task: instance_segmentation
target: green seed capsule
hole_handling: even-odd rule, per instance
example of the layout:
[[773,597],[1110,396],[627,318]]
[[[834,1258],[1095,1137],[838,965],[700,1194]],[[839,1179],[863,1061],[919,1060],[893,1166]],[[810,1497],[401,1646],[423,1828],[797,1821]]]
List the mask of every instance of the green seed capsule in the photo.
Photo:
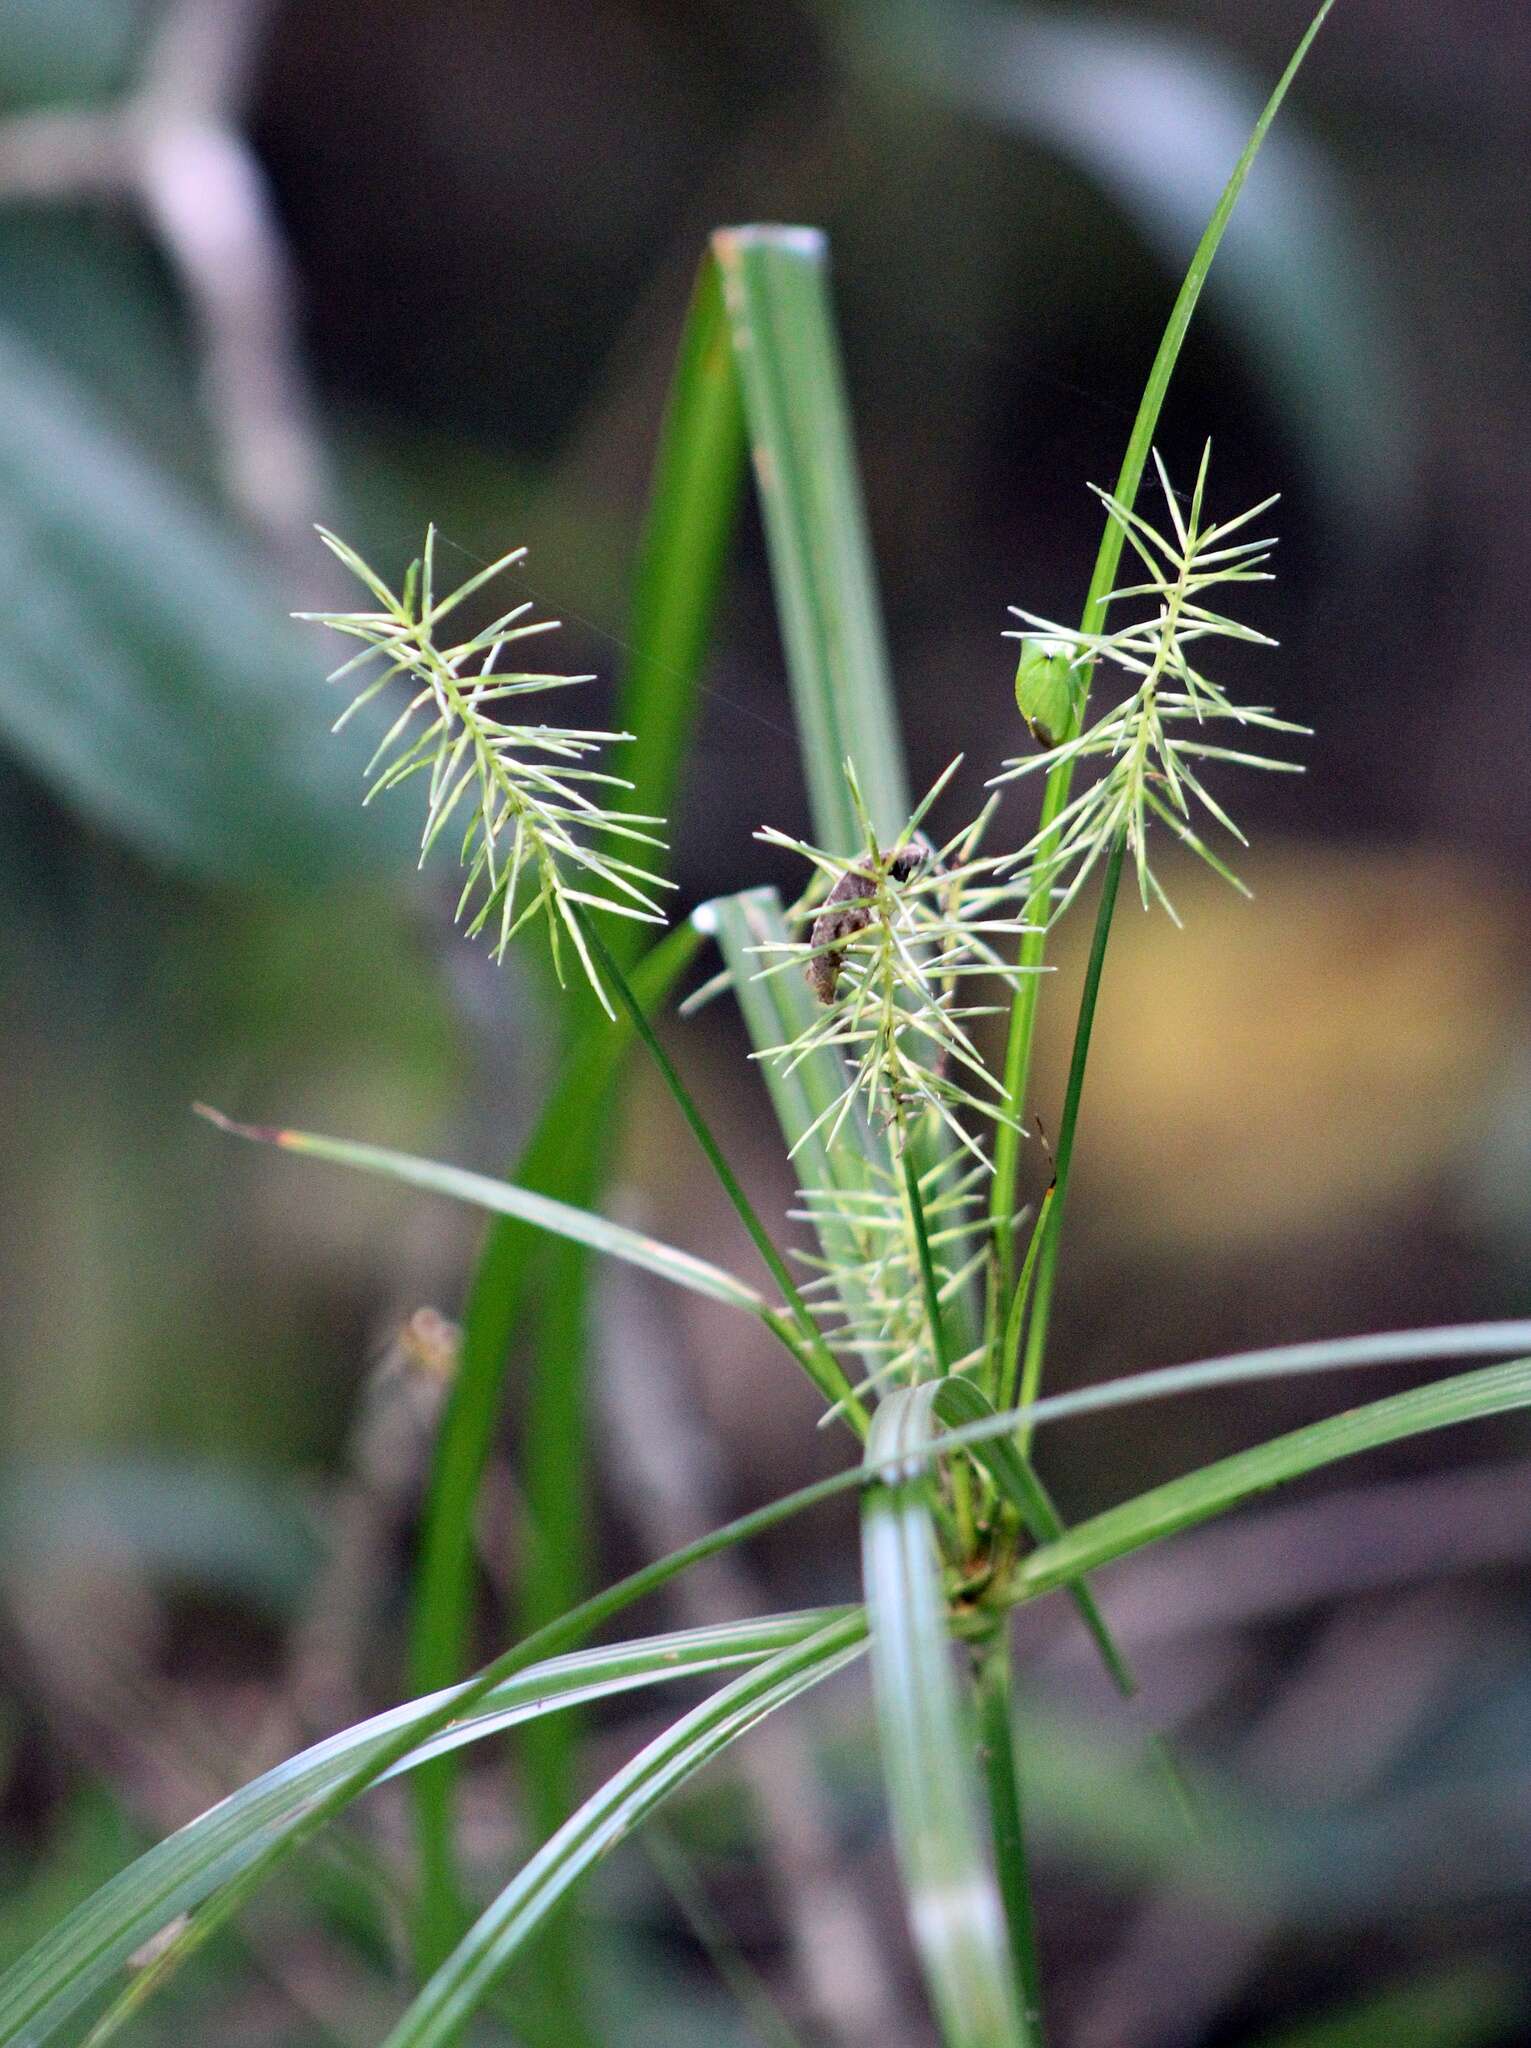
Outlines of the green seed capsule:
[[1054,748],[1067,732],[1072,710],[1071,670],[1068,648],[1058,639],[1029,638],[1022,641],[1022,653],[1016,680],[1017,704],[1034,740],[1043,750]]

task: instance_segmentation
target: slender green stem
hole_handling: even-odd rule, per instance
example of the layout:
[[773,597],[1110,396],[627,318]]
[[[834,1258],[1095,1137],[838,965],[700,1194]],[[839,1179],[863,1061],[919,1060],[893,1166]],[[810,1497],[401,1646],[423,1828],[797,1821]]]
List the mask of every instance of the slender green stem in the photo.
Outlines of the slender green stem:
[[1039,1969],[1019,1781],[1014,1744],[1010,1653],[1007,1629],[1001,1624],[978,1651],[975,1687],[978,1727],[996,1873],[1003,1905],[1020,2006],[1027,2024],[1030,2048],[1043,2048],[1044,2032]]
[[783,1258],[723,1155],[714,1136],[632,992],[620,967],[582,907],[575,905],[574,916],[600,972],[608,978],[718,1180],[785,1300],[802,1346],[798,1354],[822,1394],[845,1414],[858,1435],[865,1436],[869,1415],[828,1347]]
[[[1130,512],[1150,451],[1164,398],[1206,276],[1255,157],[1334,0],[1323,1],[1261,113],[1192,257],[1149,373],[1115,487],[1115,499]],[[1037,927],[1023,937],[1019,951],[1020,976],[1013,996],[1004,1067],[1005,1107],[1011,1121],[998,1126],[989,1212],[1000,1299],[1008,1298],[1014,1259],[1011,1224],[1016,1209],[1020,1122],[1027,1092],[1040,978],[1051,905],[1049,863],[1052,841],[1044,838],[1037,855],[1038,884],[1026,906],[1026,923]],[[1124,537],[1116,520],[1107,519],[1081,620],[1081,631],[1099,631],[1116,574]],[[1038,828],[1045,834],[1068,801],[1074,765],[1068,760],[1054,767],[1047,777]],[[1079,732],[1085,718],[1092,669],[1082,672],[1067,738]]]
[[[948,1378],[951,1368],[938,1284],[919,1184],[919,1173],[910,1132],[900,1124],[899,1156],[912,1230],[916,1245],[926,1316],[937,1377]],[[963,1556],[971,1555],[977,1540],[971,1469],[964,1459],[953,1463],[950,1475],[957,1541]]]
[[1015,1405],[1019,1374],[1020,1346],[1034,1271],[1049,1222],[1055,1191],[1053,1183],[1044,1195],[1008,1309],[996,1382],[990,1396],[996,1409]]
[[938,1376],[945,1378],[951,1371],[941,1309],[938,1284],[919,1185],[919,1178],[912,1147],[906,1132],[901,1134],[899,1155],[911,1225],[916,1245],[933,1358]]
[[[899,1154],[912,1231],[916,1244],[927,1324],[930,1332],[933,1361],[939,1379],[950,1376],[951,1367],[938,1284],[919,1184],[919,1172],[909,1131],[901,1127]],[[977,1540],[971,1466],[959,1458],[951,1467],[950,1475],[956,1539],[963,1557],[971,1556]]]
[[[1121,827],[1108,855],[1094,933],[1081,997],[1059,1135],[1049,1211],[1037,1261],[1034,1298],[1026,1330],[1026,1340],[1018,1403],[1023,1409],[1036,1400],[1039,1390],[1058,1260],[1058,1251],[1079,1111],[1101,976],[1126,849],[1126,831]],[[1020,1434],[1022,1447],[1030,1446],[1030,1423],[1023,1423]]]

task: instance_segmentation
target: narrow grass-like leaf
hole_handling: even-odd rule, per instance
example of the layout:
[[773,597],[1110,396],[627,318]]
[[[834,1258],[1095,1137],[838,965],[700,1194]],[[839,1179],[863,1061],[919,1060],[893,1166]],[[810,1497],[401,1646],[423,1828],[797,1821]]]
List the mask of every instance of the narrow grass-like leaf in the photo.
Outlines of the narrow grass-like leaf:
[[145,1941],[235,1879],[360,1767],[387,1754],[414,1730],[429,1731],[395,1766],[404,1769],[538,1715],[650,1684],[767,1659],[844,1622],[845,1611],[814,1613],[686,1631],[550,1659],[484,1692],[468,1706],[466,1686],[411,1702],[330,1737],[251,1782],[149,1851],[76,1908],[0,1979],[0,2040],[15,2048],[41,2043]]
[[[910,1478],[869,1487],[863,1511],[863,1563],[878,1727],[894,1838],[917,1951],[947,2048],[1013,2048],[1031,2038],[1017,1998],[1001,1901],[985,1850],[968,1719],[960,1708],[927,1468],[919,1462]],[[874,1414],[867,1456],[881,1465],[920,1452],[932,1438],[935,1386],[894,1391]]]
[[[1258,151],[1334,0],[1323,0],[1261,113],[1191,259],[1147,379],[1112,496],[1130,514],[1149,455],[1164,399],[1205,280]],[[1026,1098],[1039,987],[1036,973],[1021,977],[1012,1002],[1004,1068],[1005,1098],[1013,1118],[1020,1120]],[[1010,1230],[1016,1204],[1018,1136],[1002,1127],[997,1136],[991,1208],[999,1272],[1007,1278],[1010,1271]],[[1081,632],[1098,633],[1105,617],[1106,599],[1115,582],[1123,541],[1123,525],[1108,515],[1082,615]],[[1045,833],[1069,802],[1074,762],[1066,758],[1049,771],[1039,822]],[[1045,956],[1046,930],[1037,929],[1023,938],[1019,958],[1024,967],[1039,969]],[[1045,888],[1027,908],[1028,923],[1044,926],[1051,906]],[[1086,666],[1074,706],[1073,730],[1082,725],[1091,674]]]
[[905,1192],[917,1247],[923,1303],[933,1359],[942,1378],[950,1372],[950,1366],[938,1282],[920,1188],[920,1178],[911,1146],[905,1145],[900,1158]]
[[857,852],[860,838],[842,767],[852,757],[877,833],[889,844],[908,819],[910,805],[840,362],[829,301],[827,247],[823,235],[805,227],[748,226],[721,230],[711,238],[732,333],[817,842],[842,856]]
[[758,1291],[710,1262],[593,1213],[475,1172],[378,1147],[299,1131],[237,1123],[202,1105],[198,1110],[221,1129],[251,1140],[369,1172],[516,1219],[643,1269],[684,1288],[764,1318],[769,1307]]
[[[533,1303],[523,1336],[529,1360],[517,1469],[525,1507],[527,1540],[518,1545],[516,1595],[511,1611],[516,1633],[531,1634],[574,1604],[592,1580],[596,1555],[595,1476],[588,1398],[598,1278],[590,1251],[571,1241],[542,1241],[525,1282]],[[528,1963],[521,2004],[523,2048],[600,2048],[589,2005],[588,1933],[570,1913],[551,1925]],[[580,1795],[581,1714],[528,1721],[515,1735],[512,1779],[523,1803],[524,1824],[536,1841],[546,1839],[562,1822]],[[421,1884],[441,1880],[434,1895],[423,1895],[415,1957],[417,1982],[440,1967],[471,1923],[473,1909],[456,1878],[458,1851],[448,1789],[435,1868],[422,1856]],[[612,1128],[600,1126],[594,1104],[588,1123],[565,1134],[565,1143],[583,1145],[575,1181],[591,1205],[598,1200],[616,1150]],[[416,1810],[423,1821],[442,1796],[427,1778],[416,1777]],[[614,1086],[604,1098],[608,1112],[618,1099]]]
[[[586,1355],[589,1254],[571,1243],[545,1249],[533,1273],[529,1227],[503,1217],[486,1234],[465,1309],[458,1377],[438,1441],[412,1613],[410,1675],[422,1689],[447,1683],[464,1669],[474,1567],[473,1527],[478,1489],[499,1411],[502,1385],[518,1325],[530,1360],[520,1479],[539,1538],[523,1568],[518,1611],[522,1627],[533,1632],[578,1600],[588,1580]],[[708,258],[698,279],[672,378],[632,585],[627,659],[613,720],[635,736],[623,760],[638,812],[673,817],[743,482],[744,434],[735,368],[716,267]],[[510,1177],[519,1184],[585,1208],[597,1205],[606,1173],[615,1079],[631,1034],[626,1015],[610,1027],[580,998],[565,1009],[565,1056],[550,1100]],[[466,1923],[453,1898],[450,1762],[420,1774],[413,1789],[422,1878],[419,1954],[427,1969],[441,1960]],[[526,1732],[525,1774],[536,1819],[549,1828],[571,1805],[577,1722],[567,1716]],[[640,962],[641,930],[620,920],[611,932],[611,947],[645,1009],[656,1010],[694,948],[695,934],[673,933]],[[552,1312],[528,1316],[534,1291]]]
[[1029,1598],[1134,1551],[1203,1522],[1271,1488],[1348,1457],[1430,1431],[1531,1407],[1531,1359],[1518,1359],[1502,1365],[1486,1367],[1351,1409],[1210,1465],[1075,1525],[1063,1536],[1031,1553],[1018,1565],[1013,1585],[1020,1598]]
[[[1258,104],[1242,69],[1219,48],[1221,39],[1162,14],[1014,8],[988,0],[920,0],[913,7],[836,8],[823,16],[838,31],[859,27],[869,61],[896,64],[910,85],[1072,164],[1110,198],[1164,262],[1178,269],[1205,219],[1205,206],[1241,145]],[[1241,203],[1239,232],[1228,239],[1210,283],[1218,317],[1236,336],[1242,359],[1264,380],[1265,399],[1282,410],[1284,439],[1318,475],[1340,531],[1379,516],[1370,493],[1389,506],[1406,504],[1413,483],[1406,388],[1396,337],[1380,307],[1370,246],[1322,154],[1305,141],[1275,137],[1263,152],[1261,174]]]
[[[1429,1429],[1531,1406],[1531,1359],[1438,1382],[1312,1426],[1106,1512],[1035,1552],[1021,1567],[1023,1597],[1037,1597],[1107,1562],[1232,1506],[1253,1494],[1331,1461]],[[874,1460],[826,1478],[727,1524],[617,1583],[502,1657],[467,1685],[398,1713],[429,1709],[383,1738],[383,1750],[321,1796],[309,1795],[291,1826],[260,1845],[261,1876],[268,1873],[386,1770],[476,1707],[512,1678],[528,1674],[688,1568],[847,1490],[911,1484],[910,1468],[1012,1432],[1019,1416],[1013,1411],[908,1445],[879,1439]],[[1296,1374],[1495,1353],[1531,1344],[1531,1322],[1414,1331],[1311,1343],[1166,1369],[1043,1400],[1032,1413],[1039,1423],[1199,1389]],[[173,1915],[160,1892],[135,1904],[138,1864],[96,1894],[0,1979],[0,2039],[33,2048],[102,1980],[99,1975],[74,1996],[78,1972],[95,1964],[96,1944],[127,1928],[130,1950]],[[107,1922],[98,1917],[110,1893],[124,1918]]]
[[856,1657],[865,1642],[866,1622],[859,1612],[842,1618],[757,1666],[667,1729],[580,1807],[532,1859],[478,1921],[389,2035],[383,2048],[438,2048],[450,2041],[515,1955],[539,1932],[585,1874],[706,1763],[771,1712],[796,1699]]
[[1531,1318],[1363,1334],[1351,1337],[1312,1340],[1215,1357],[1178,1366],[1158,1368],[1041,1399],[1031,1408],[1014,1412],[1038,1425],[1162,1398],[1232,1386],[1322,1373],[1460,1359],[1501,1357],[1531,1349]]
[[[996,1346],[991,1369],[995,1406],[1006,1409],[1015,1403],[1020,1384],[1021,1348],[1036,1263],[1042,1247],[1053,1198],[1053,1188],[1050,1183],[1040,1203],[1018,1276],[1013,1284],[1007,1310],[1000,1301],[996,1284],[992,1330]],[[1023,1427],[1020,1440],[1023,1451],[1028,1446],[1029,1427]]]

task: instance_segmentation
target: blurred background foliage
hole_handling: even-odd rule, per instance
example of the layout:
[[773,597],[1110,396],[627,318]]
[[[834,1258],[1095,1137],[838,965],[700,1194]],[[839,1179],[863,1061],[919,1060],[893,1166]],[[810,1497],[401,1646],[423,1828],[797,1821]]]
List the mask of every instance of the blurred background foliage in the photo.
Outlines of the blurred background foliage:
[[[451,1344],[422,1309],[456,1312],[478,1234],[471,1217],[223,1143],[186,1113],[192,1099],[501,1170],[532,1117],[551,1037],[537,978],[498,970],[451,931],[449,878],[410,879],[408,805],[359,813],[363,743],[326,738],[325,649],[285,615],[337,595],[309,524],[319,516],[397,572],[432,517],[463,569],[524,542],[526,594],[564,620],[563,665],[594,670],[592,725],[621,657],[625,596],[669,364],[705,232],[734,218],[804,219],[826,227],[916,785],[964,750],[971,788],[1015,741],[1007,602],[1065,617],[1078,602],[1098,515],[1179,270],[1305,6],[1126,0],[1110,11],[980,0],[338,1],[321,11],[272,0],[12,0],[0,16],[0,859],[4,1411],[0,1411],[0,1944],[8,1953],[127,1854],[308,1730],[398,1693],[397,1627],[414,1503]],[[1307,777],[1251,785],[1253,905],[1182,877],[1187,933],[1123,912],[1097,1032],[1056,1358],[1078,1380],[1248,1343],[1531,1309],[1531,1029],[1526,994],[1531,778],[1520,618],[1531,502],[1531,220],[1524,203],[1531,18],[1500,7],[1341,0],[1242,204],[1175,381],[1161,446],[1182,475],[1208,432],[1225,509],[1281,488],[1281,576],[1256,621],[1283,642],[1247,679],[1316,729]],[[1070,2044],[1524,2039],[1517,1929],[1531,1895],[1527,1451],[1513,1422],[1485,1441],[1410,1446],[1354,1480],[1343,1522],[1314,1494],[1117,1577],[1150,1702],[1272,1852],[1272,1883],[1231,1894],[1150,1801],[1058,1615],[1033,1618],[1044,1937]],[[607,1298],[630,1354],[597,1376],[625,1418],[684,1409],[692,1453],[610,1510],[606,1568],[697,1514],[825,1469],[804,1392],[698,1303],[677,1310],[624,1283]],[[189,1974],[144,2040],[367,2041],[388,2003],[392,1815]],[[675,837],[682,903],[769,878],[751,829],[805,822],[761,541],[747,516]],[[637,1857],[600,1890],[594,1954],[613,2041],[756,2039],[716,1988],[704,1931]],[[1047,1447],[1071,1513],[1313,1412],[1303,1388],[1093,1425]],[[648,1087],[636,1085],[619,1199],[704,1253],[744,1256]],[[791,1907],[751,1889],[742,1855],[757,1826],[724,1800],[675,1821],[747,1955],[793,2006]],[[825,1856],[868,1897],[895,1983],[905,1964],[850,1691],[818,1738],[835,1795]],[[675,1034],[719,1124],[779,1212],[791,1192],[721,1006]],[[832,1516],[757,1561],[790,1599],[849,1585],[855,1551]],[[522,1543],[509,1455],[485,1504],[485,1642]],[[1058,1102],[1070,1004],[1045,1004],[1038,1112]],[[473,1849],[497,1869],[513,1828],[488,1773]],[[859,2021],[880,2042],[922,2041],[908,2000]]]

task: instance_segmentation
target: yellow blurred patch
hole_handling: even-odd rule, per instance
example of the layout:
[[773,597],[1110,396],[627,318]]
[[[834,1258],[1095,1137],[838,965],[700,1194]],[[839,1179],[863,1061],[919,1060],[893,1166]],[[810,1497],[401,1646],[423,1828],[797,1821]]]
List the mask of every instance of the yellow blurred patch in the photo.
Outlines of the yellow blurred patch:
[[[1185,870],[1165,878],[1187,929],[1177,932],[1161,914],[1143,916],[1126,877],[1108,956],[1081,1122],[1075,1198],[1140,1243],[1224,1251],[1394,1209],[1471,1145],[1527,1035],[1523,896],[1449,852],[1320,851],[1287,846],[1238,863],[1256,898],[1246,903],[1214,878]],[[1055,951],[1059,971],[1043,990],[1035,1099],[1046,1125],[1061,1098],[1077,989],[1091,929],[1083,906]]]

